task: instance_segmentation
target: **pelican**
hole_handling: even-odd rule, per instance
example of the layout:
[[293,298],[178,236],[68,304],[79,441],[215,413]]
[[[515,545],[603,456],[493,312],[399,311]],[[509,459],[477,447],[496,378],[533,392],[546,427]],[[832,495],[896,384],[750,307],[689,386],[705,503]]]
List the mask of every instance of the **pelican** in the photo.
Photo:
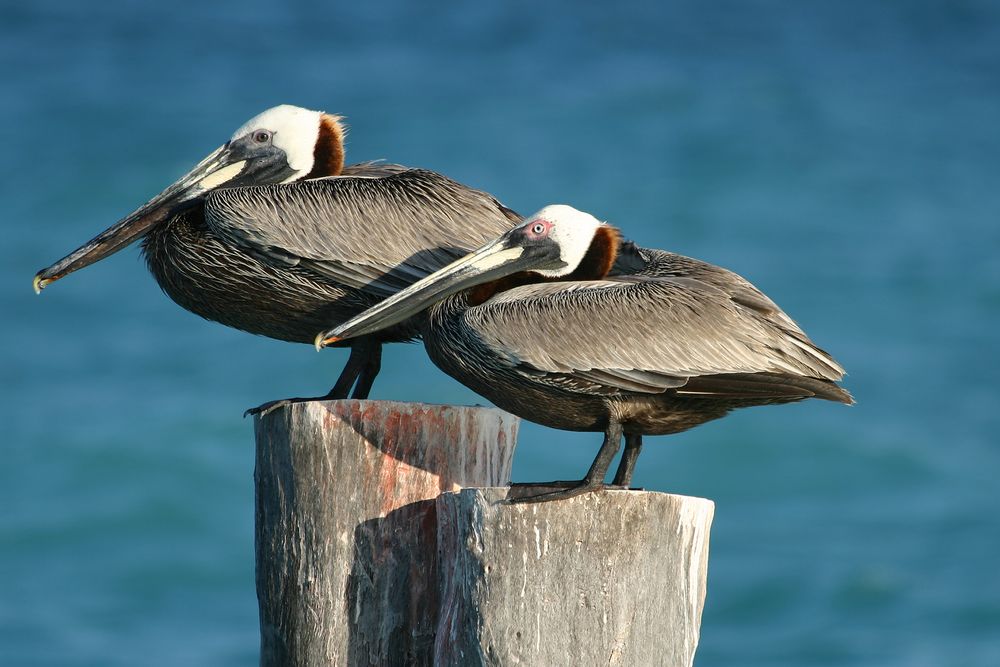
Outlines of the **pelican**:
[[[556,483],[568,488],[519,499],[523,501],[557,500],[605,487],[605,475],[624,438],[626,446],[611,486],[629,487],[644,435],[673,434],[725,415],[733,408],[791,402],[813,397],[850,404],[854,399],[837,384],[845,370],[827,353],[815,346],[798,326],[750,282],[726,269],[676,254],[624,244],[618,230],[570,206],[550,205],[478,250],[424,278],[358,316],[316,337],[317,348],[375,332],[427,309],[422,337],[430,358],[439,368],[502,408],[531,421],[554,428],[605,433],[602,446],[583,481]],[[608,276],[615,261],[633,265],[631,275]]]
[[[512,227],[522,218],[488,194],[465,186],[434,172],[378,162],[344,166],[344,127],[339,116],[283,104],[265,111],[244,124],[221,146],[160,194],[64,258],[35,274],[35,292],[68,274],[107,257],[142,237],[142,252],[158,284],[179,305],[203,317],[244,331],[286,341],[312,343],[316,331],[347,319]],[[366,398],[380,366],[382,342],[413,341],[419,334],[417,323],[403,322],[376,335],[354,339],[346,366],[326,398],[346,398],[353,385],[355,398]]]

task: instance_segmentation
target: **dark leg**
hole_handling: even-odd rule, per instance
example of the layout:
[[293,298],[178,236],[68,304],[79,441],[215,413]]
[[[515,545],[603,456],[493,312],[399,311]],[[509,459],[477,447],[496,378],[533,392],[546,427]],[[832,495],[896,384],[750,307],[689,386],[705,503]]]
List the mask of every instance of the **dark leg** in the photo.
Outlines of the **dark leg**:
[[607,428],[603,443],[585,478],[572,487],[565,490],[517,498],[507,498],[510,503],[527,503],[544,502],[571,498],[592,491],[606,487],[604,480],[608,469],[621,444],[622,432],[622,425],[616,422],[611,422]]
[[[358,383],[354,393],[354,398],[365,398],[380,368],[381,344],[363,338],[351,346],[349,358],[336,383],[326,395],[317,397],[299,397],[275,400],[247,410],[243,416],[252,415],[263,416],[274,410],[294,403],[318,400],[338,400],[347,398],[352,386]],[[363,387],[365,396],[357,395]]]
[[617,471],[613,480],[612,484],[616,486],[629,487],[630,485],[636,462],[640,453],[642,445],[642,435],[634,433],[625,433],[625,448]]
[[381,367],[381,360],[382,348],[381,343],[366,340],[362,343],[366,352],[363,365],[360,370],[359,376],[351,398],[358,399],[367,399],[375,378],[379,372]]
[[369,351],[365,344],[365,340],[361,339],[351,346],[349,358],[335,384],[323,399],[331,400],[346,399],[352,387],[359,376],[363,373]]

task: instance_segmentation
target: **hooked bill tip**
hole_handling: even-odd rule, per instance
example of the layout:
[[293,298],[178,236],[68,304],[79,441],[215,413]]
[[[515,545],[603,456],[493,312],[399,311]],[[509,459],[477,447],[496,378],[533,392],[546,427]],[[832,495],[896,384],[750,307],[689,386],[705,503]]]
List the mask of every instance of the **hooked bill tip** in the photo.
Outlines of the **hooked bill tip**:
[[40,274],[36,274],[33,280],[33,288],[36,294],[40,294],[41,292],[51,281],[43,279]]
[[327,337],[324,331],[316,336],[314,343],[317,351],[321,351],[325,346],[337,342],[342,339],[334,336]]

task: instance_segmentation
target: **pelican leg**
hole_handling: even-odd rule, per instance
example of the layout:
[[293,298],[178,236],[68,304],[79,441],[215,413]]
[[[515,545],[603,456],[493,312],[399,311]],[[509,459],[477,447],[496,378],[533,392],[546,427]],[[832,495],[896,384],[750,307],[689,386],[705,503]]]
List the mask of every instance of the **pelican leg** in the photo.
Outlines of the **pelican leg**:
[[[611,422],[606,429],[603,443],[588,472],[584,478],[571,487],[563,490],[513,498],[508,497],[508,503],[535,503],[566,499],[607,487],[604,480],[611,463],[621,446],[622,432],[622,425],[617,422]],[[538,486],[547,486],[543,483]]]
[[[365,354],[354,391],[352,395],[352,399],[367,399],[375,379],[381,368],[382,345],[378,342],[367,340],[357,346],[364,348]],[[354,352],[354,348],[352,348],[352,356]]]
[[328,400],[336,400],[348,398],[351,388],[362,374],[370,352],[366,339],[359,339],[350,348],[350,356],[335,384],[324,398]]
[[621,486],[627,488],[630,486],[632,477],[636,463],[642,447],[642,435],[634,433],[625,433],[625,448],[615,476],[612,483],[615,486]]

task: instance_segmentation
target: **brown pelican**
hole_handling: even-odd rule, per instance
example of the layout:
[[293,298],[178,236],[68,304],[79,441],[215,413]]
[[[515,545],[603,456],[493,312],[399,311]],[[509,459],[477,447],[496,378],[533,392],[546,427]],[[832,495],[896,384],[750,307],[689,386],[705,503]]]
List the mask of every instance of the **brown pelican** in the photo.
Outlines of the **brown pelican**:
[[[734,408],[796,401],[811,397],[852,404],[850,394],[836,384],[845,371],[770,300],[746,280],[726,269],[675,254],[621,243],[618,230],[568,206],[548,206],[478,250],[408,287],[357,317],[317,337],[317,347],[372,333],[409,317],[430,305],[423,338],[430,357],[441,369],[502,408],[534,422],[559,429],[604,432],[604,443],[585,478],[559,491],[521,499],[535,501],[565,498],[603,487],[605,476],[624,436],[626,446],[612,485],[628,487],[644,435],[676,433],[722,416]],[[615,260],[633,265],[632,275],[607,276]]]
[[[490,196],[430,171],[372,162],[344,167],[344,129],[338,116],[282,104],[264,112],[237,129],[232,138],[160,194],[69,255],[34,276],[36,292],[68,274],[100,260],[143,236],[142,251],[157,282],[174,301],[197,315],[246,331],[286,341],[312,343],[316,332],[335,322],[343,321],[509,229],[520,217]],[[417,323],[404,323],[350,344],[351,356],[328,398],[345,398],[354,385],[354,398],[365,398],[380,367],[381,342],[409,341],[419,336]]]

